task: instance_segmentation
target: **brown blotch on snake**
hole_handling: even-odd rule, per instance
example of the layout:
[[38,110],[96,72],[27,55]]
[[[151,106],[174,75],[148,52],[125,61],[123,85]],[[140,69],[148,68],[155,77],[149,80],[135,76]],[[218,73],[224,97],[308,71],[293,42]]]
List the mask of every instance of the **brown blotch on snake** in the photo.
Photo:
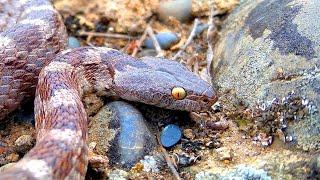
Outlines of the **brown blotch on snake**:
[[[18,107],[25,98],[33,97],[35,90],[35,109],[37,140],[35,147],[31,150],[14,166],[8,169],[0,175],[0,179],[35,179],[39,178],[52,179],[83,179],[86,172],[87,162],[87,116],[80,98],[85,94],[94,92],[104,96],[116,96],[131,101],[136,101],[165,108],[188,111],[204,111],[211,107],[217,99],[215,92],[210,85],[189,71],[182,65],[176,62],[164,59],[150,57],[139,60],[133,58],[118,51],[106,48],[97,48],[89,47],[63,51],[66,43],[66,32],[59,14],[54,10],[50,2],[46,0],[24,0],[18,1],[12,0],[5,7],[11,7],[15,13],[11,16],[0,16],[0,29],[4,32],[0,34],[0,112],[1,119]],[[173,87],[182,87],[187,94],[183,99],[177,100],[171,95]]]

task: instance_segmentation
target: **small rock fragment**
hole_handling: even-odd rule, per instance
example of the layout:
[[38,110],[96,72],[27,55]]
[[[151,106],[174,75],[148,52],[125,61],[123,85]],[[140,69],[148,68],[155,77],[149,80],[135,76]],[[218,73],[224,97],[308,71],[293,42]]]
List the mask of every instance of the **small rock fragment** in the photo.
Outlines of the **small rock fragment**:
[[[176,33],[168,32],[161,32],[163,33],[159,33],[156,35],[155,36],[161,48],[165,50],[169,49],[169,48],[177,43],[180,39]],[[153,42],[151,38],[147,38],[144,42],[144,46],[146,46],[146,48],[153,49],[154,49],[154,47]]]
[[213,180],[218,179],[218,176],[213,173],[205,171],[202,171],[198,173],[195,175],[195,180]]
[[233,153],[232,150],[229,149],[225,147],[221,147],[221,148],[216,149],[216,151],[218,155],[219,160],[222,161],[227,160],[231,161],[233,157]]
[[14,162],[18,161],[19,157],[19,155],[15,153],[12,153],[8,155],[8,157],[7,155],[5,159],[9,162]]
[[210,129],[217,130],[225,130],[229,127],[229,123],[227,121],[222,120],[220,121],[215,122],[211,121],[206,122],[206,127]]
[[208,29],[209,25],[207,24],[199,24],[196,29],[195,34],[196,35],[200,35],[204,30]]
[[161,172],[159,171],[163,168],[164,162],[163,164],[163,159],[159,159],[161,158],[157,156],[145,156],[144,159],[140,160],[141,164],[143,164],[143,170],[146,172],[151,172],[156,173]]
[[201,159],[201,157],[200,156],[196,156],[190,155],[186,153],[182,153],[180,154],[176,154],[176,156],[175,156],[177,159],[176,158],[177,164],[179,167],[185,167],[190,166],[196,162],[196,161]]
[[136,163],[131,169],[130,172],[133,173],[139,173],[143,170],[144,166],[141,162]]
[[173,124],[169,124],[162,130],[160,138],[161,143],[164,147],[168,148],[173,146],[179,142],[182,136],[182,134],[181,129],[177,126]]
[[123,170],[117,169],[109,173],[109,179],[112,180],[124,180],[128,179],[129,173]]
[[194,134],[192,129],[185,129],[183,130],[183,134],[186,138],[190,139],[194,139],[195,138],[195,134]]
[[225,176],[222,176],[218,178],[222,180],[237,179],[252,179],[267,180],[271,180],[271,178],[267,173],[265,170],[261,169],[256,169],[252,167],[244,165],[238,165],[236,169],[232,171]]
[[89,152],[88,160],[89,162],[90,168],[91,168],[97,171],[98,172],[105,169],[109,167],[108,162],[109,164],[109,161],[107,157],[105,156],[95,154],[91,152]]
[[20,137],[16,139],[15,144],[17,152],[24,154],[25,154],[34,146],[35,142],[35,138],[33,136],[29,135],[24,135],[20,136]]

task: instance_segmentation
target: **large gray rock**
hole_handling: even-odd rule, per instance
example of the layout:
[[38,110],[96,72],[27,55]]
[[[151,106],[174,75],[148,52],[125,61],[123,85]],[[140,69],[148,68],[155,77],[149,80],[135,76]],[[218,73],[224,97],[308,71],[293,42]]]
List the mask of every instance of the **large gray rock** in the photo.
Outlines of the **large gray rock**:
[[238,98],[250,107],[254,107],[257,102],[265,102],[270,101],[276,97],[281,98],[293,91],[304,99],[308,99],[306,106],[310,109],[308,117],[302,120],[294,122],[287,131],[293,135],[297,146],[305,150],[312,149],[320,149],[320,115],[318,110],[320,105],[320,22],[319,18],[320,12],[320,0],[257,0],[255,1],[246,1],[228,17],[219,41],[216,45],[214,62],[212,68],[212,72],[214,79],[214,83],[219,87],[221,92],[228,90],[234,90]]
[[89,131],[89,142],[96,142],[95,152],[100,155],[107,156],[109,160],[109,164],[112,166],[128,169],[135,165],[137,162],[150,152],[153,151],[157,143],[154,135],[150,130],[146,121],[140,112],[133,106],[128,103],[121,101],[115,101],[109,103],[100,110],[91,120]]

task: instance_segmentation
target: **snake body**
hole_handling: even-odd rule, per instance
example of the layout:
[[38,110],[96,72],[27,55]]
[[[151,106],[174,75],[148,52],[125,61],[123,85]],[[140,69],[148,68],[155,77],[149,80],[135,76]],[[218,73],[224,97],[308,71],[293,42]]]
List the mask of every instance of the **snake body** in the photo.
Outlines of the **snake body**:
[[[2,31],[0,35],[0,111],[0,118],[3,118],[19,106],[24,99],[35,95],[35,113],[37,137],[37,144],[18,163],[1,174],[0,179],[81,179],[85,178],[87,163],[87,116],[81,100],[83,96],[89,93],[94,93],[105,96],[116,96],[131,101],[136,101],[165,108],[189,111],[200,111],[208,109],[217,99],[215,92],[210,85],[196,76],[179,63],[160,58],[149,57],[138,60],[113,49],[92,47],[86,47],[69,50],[65,50],[67,35],[61,18],[48,0],[5,0],[4,2],[0,1],[0,13],[4,14],[0,19],[0,27]],[[177,101],[170,92],[175,87],[182,87],[186,92],[186,97]]]

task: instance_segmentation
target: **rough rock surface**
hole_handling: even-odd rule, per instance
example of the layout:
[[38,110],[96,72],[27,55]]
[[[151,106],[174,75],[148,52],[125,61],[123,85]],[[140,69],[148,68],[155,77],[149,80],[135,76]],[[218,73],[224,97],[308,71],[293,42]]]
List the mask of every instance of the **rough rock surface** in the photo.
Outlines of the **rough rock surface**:
[[320,1],[316,0],[258,0],[256,1],[246,1],[236,10],[230,15],[224,26],[220,38],[215,47],[215,57],[212,69],[213,81],[220,88],[220,92],[227,90],[233,90],[239,100],[243,102],[250,107],[254,107],[257,102],[262,103],[266,103],[277,97],[281,99],[289,93],[293,91],[308,102],[309,113],[308,117],[293,123],[287,130],[293,137],[298,147],[305,150],[320,149],[320,115],[318,110],[320,106],[320,56],[320,30],[319,15]]

